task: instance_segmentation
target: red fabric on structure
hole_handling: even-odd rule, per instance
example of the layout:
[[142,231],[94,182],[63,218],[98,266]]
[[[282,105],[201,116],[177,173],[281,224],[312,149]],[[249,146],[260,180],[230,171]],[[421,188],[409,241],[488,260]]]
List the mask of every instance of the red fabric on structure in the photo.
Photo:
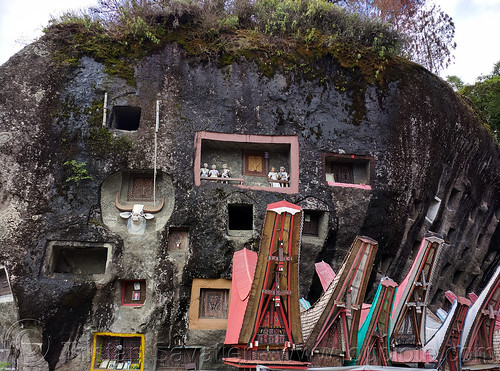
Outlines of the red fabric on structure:
[[395,351],[391,352],[390,356],[393,363],[423,363],[427,364],[436,361],[429,355],[428,351],[423,351],[420,349],[416,349],[414,350],[407,350],[403,352],[399,353]]
[[[396,293],[395,300],[394,298],[393,308],[396,308],[400,300],[402,300],[402,297],[405,291],[406,286],[409,284],[409,280],[414,270],[416,269],[418,258],[423,252],[424,249],[426,245],[426,239],[424,238],[421,243],[417,254],[407,275],[403,281],[399,284],[399,287]],[[397,314],[394,310],[391,316],[391,320],[394,321]]]
[[[363,303],[362,306],[360,317],[359,325],[359,329],[361,328],[365,320],[369,313],[371,306],[371,304]],[[372,304],[374,304],[373,302]]]

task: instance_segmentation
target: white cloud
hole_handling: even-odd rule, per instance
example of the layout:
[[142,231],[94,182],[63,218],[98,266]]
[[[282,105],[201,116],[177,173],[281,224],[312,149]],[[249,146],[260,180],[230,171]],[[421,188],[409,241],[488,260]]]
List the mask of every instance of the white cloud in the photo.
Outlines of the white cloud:
[[47,26],[51,16],[58,16],[68,10],[76,10],[89,7],[97,4],[97,0],[49,0],[45,1],[33,0],[18,0],[12,1],[0,0],[0,64],[3,64],[12,55],[18,51],[24,46],[41,36],[43,28]]
[[470,84],[474,83],[479,76],[489,74],[492,70],[495,63],[500,60],[500,49],[491,41],[498,33],[498,23],[500,20],[500,0],[444,0],[443,5],[439,2],[443,10],[449,14],[453,19],[455,24],[457,48],[455,52],[455,63],[440,74],[444,78],[449,75],[455,75],[461,78],[465,82]]

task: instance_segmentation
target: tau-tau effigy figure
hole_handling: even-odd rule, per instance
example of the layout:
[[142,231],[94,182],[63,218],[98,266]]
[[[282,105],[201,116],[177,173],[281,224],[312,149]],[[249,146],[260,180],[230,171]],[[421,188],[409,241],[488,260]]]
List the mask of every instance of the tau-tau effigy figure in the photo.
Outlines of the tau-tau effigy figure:
[[[231,176],[231,174],[227,164],[223,164],[222,167],[222,172],[221,177],[224,178],[230,178]],[[223,181],[223,183],[228,183],[227,181]]]
[[[268,174],[268,179],[271,180],[279,180],[279,176],[277,172],[276,172],[274,167],[271,167],[271,169],[269,173]],[[276,182],[271,182],[271,186],[274,187],[280,187],[280,183]]]
[[209,171],[208,164],[206,163],[204,163],[202,168],[200,170],[200,175],[202,178],[209,177]]
[[279,178],[279,179],[286,182],[281,183],[281,187],[289,187],[289,175],[286,171],[285,167],[281,165],[280,170],[278,174]]
[[227,164],[223,164],[222,167],[222,175],[220,175],[224,178],[230,178],[231,176],[231,174]]
[[213,164],[211,170],[209,172],[209,177],[214,178],[215,178],[219,177],[220,173],[219,172],[216,168],[216,166],[217,165]]

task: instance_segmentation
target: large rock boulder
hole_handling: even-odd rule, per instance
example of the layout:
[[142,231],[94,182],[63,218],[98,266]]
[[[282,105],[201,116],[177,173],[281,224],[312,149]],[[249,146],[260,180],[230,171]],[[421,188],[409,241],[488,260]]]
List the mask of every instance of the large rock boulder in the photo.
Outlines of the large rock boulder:
[[[342,67],[334,58],[324,58],[315,62],[322,76],[305,76],[300,69],[263,75],[255,63],[244,58],[222,67],[214,61],[197,61],[174,42],[133,64],[135,85],[108,73],[103,64],[89,57],[80,58],[77,68],[63,65],[55,57],[59,46],[46,36],[20,52],[0,67],[0,263],[6,267],[15,305],[0,303],[12,314],[2,316],[0,329],[12,337],[12,347],[20,349],[8,329],[13,318],[37,320],[30,327],[46,340],[40,352],[43,369],[88,370],[92,356],[92,333],[145,334],[145,369],[153,369],[158,345],[168,350],[179,345],[206,348],[205,364],[216,364],[224,338],[224,329],[188,329],[192,279],[231,279],[232,253],[244,247],[257,250],[266,204],[283,199],[302,205],[319,226],[303,239],[300,266],[300,295],[314,301],[322,290],[314,273],[314,262],[324,260],[338,269],[355,235],[366,235],[378,241],[379,247],[367,300],[371,300],[379,278],[387,275],[398,282],[406,275],[420,242],[427,230],[442,234],[446,241],[437,269],[438,278],[432,288],[434,309],[440,306],[446,289],[460,295],[479,290],[499,260],[500,159],[497,144],[468,105],[443,81],[416,64],[400,60],[393,61],[370,83],[358,69]],[[134,174],[151,175],[156,154],[159,197],[166,195],[165,206],[147,223],[144,235],[131,235],[115,204],[115,194],[123,204]],[[280,163],[263,164],[289,167],[292,186],[275,189],[243,175],[241,150],[284,153]],[[228,162],[232,172],[246,179],[243,188],[234,182],[199,182],[199,169],[204,161]],[[123,306],[122,289],[126,280],[145,281],[145,303],[138,307]],[[365,178],[354,187],[333,183],[328,174],[340,163],[360,171]],[[138,128],[117,123],[120,107],[141,108]],[[250,206],[250,224],[230,229],[231,213],[247,211],[233,207]],[[298,154],[290,147],[275,144],[280,137],[289,137],[298,142]],[[238,136],[232,141],[218,134],[253,135],[261,141],[246,142]],[[104,93],[107,97],[107,127],[102,127]],[[183,249],[175,250],[174,235],[186,243]],[[159,129],[156,134],[156,101],[160,102]],[[209,140],[198,140],[200,133],[213,133]],[[83,258],[74,257],[80,249],[90,253]],[[106,265],[102,272],[95,266]]]

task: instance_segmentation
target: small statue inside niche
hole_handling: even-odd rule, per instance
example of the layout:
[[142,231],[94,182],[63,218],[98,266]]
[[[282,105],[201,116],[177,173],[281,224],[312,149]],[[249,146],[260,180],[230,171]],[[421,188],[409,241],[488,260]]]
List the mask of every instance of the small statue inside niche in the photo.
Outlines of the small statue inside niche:
[[[271,167],[271,169],[269,173],[268,174],[268,179],[272,181],[273,180],[279,180],[279,176],[277,172],[276,172],[274,167]],[[271,187],[280,187],[280,183],[276,182],[272,182],[270,183]]]
[[207,163],[204,163],[202,168],[200,170],[200,176],[203,178],[209,177],[209,173],[210,171]]
[[286,171],[285,167],[283,166],[281,166],[278,175],[280,180],[285,181],[287,182],[281,183],[281,187],[289,187],[289,175]]
[[[222,172],[221,177],[224,178],[230,178],[231,176],[231,174],[227,164],[223,164],[222,167]],[[224,183],[228,183],[226,180]]]
[[220,174],[218,170],[217,169],[215,164],[213,164],[210,171],[209,172],[209,177],[212,178],[216,178],[220,176]]

